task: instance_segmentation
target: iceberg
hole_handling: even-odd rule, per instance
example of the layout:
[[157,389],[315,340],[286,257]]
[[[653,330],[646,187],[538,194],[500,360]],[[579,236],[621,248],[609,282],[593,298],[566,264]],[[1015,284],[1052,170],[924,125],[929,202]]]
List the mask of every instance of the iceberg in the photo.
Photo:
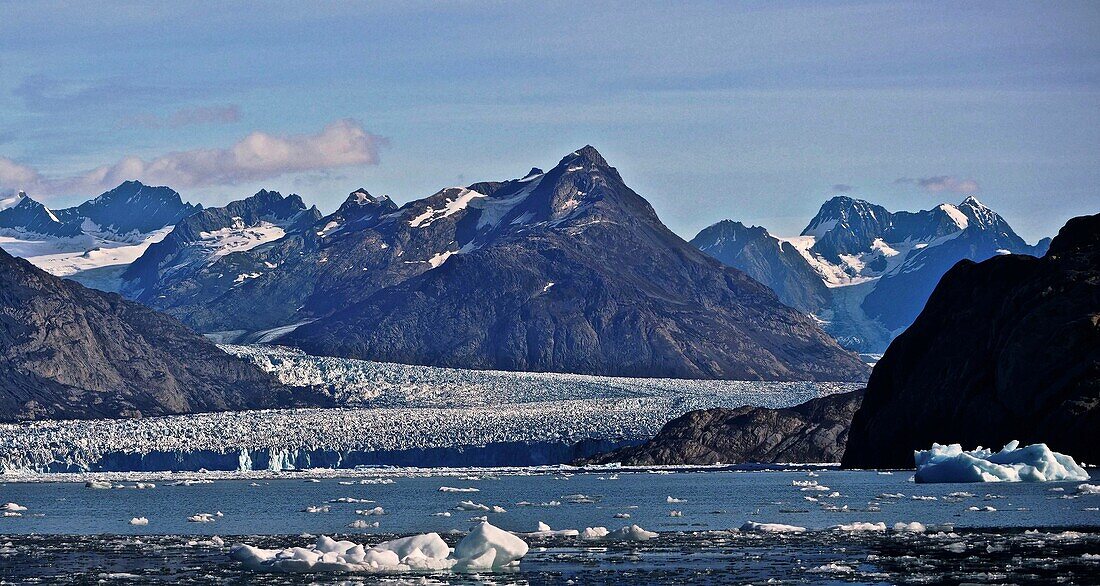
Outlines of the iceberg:
[[915,481],[919,483],[1004,482],[1084,481],[1089,479],[1088,473],[1069,456],[1051,451],[1045,443],[1034,444],[1021,448],[1018,441],[1011,441],[1001,451],[997,452],[979,447],[972,451],[964,451],[959,444],[944,445],[934,444],[930,450],[914,451],[916,468]]
[[762,523],[749,521],[740,526],[740,531],[745,532],[774,533],[802,533],[806,531],[805,527],[796,526],[776,523]]
[[360,573],[433,572],[448,570],[467,572],[491,571],[516,565],[529,549],[527,543],[513,534],[484,522],[478,525],[459,542],[453,551],[437,533],[422,534],[388,541],[369,547],[348,541],[337,541],[326,536],[319,537],[313,547],[292,547],[280,550],[258,548],[245,544],[235,544],[230,548],[229,557],[250,570],[295,573],[344,572]]

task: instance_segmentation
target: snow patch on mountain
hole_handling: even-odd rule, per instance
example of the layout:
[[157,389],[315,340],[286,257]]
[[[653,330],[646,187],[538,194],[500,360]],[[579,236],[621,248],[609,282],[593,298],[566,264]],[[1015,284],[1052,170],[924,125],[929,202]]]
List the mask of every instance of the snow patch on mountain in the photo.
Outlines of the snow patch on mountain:
[[450,188],[443,191],[444,196],[444,203],[442,207],[430,207],[409,222],[410,227],[416,228],[428,226],[439,219],[447,217],[466,209],[473,200],[486,197],[483,193],[464,188]]
[[199,234],[200,240],[195,243],[207,258],[208,263],[231,253],[250,250],[264,244],[278,240],[287,234],[284,227],[265,220],[254,226],[245,226],[240,218],[234,218],[235,222],[233,226]]

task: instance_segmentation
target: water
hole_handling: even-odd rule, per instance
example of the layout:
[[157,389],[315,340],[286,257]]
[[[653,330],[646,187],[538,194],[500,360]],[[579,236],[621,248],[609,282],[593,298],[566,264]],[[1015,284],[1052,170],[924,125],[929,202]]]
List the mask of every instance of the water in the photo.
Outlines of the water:
[[[861,582],[950,581],[982,575],[995,581],[1043,583],[1058,575],[1074,583],[1100,583],[1100,561],[1083,556],[1100,553],[1100,495],[1075,495],[1077,483],[918,485],[908,481],[912,474],[827,470],[801,471],[714,471],[661,474],[622,472],[423,476],[401,475],[320,479],[217,480],[209,484],[95,490],[78,483],[11,483],[0,485],[0,502],[14,502],[26,507],[22,517],[0,518],[0,576],[19,582],[33,578],[41,582],[76,583],[98,579],[206,583],[247,578],[247,583],[336,583],[350,576],[250,575],[226,559],[227,546],[236,540],[271,548],[313,543],[304,533],[336,535],[368,545],[394,536],[436,531],[454,545],[476,516],[486,515],[494,525],[516,532],[534,531],[539,520],[558,530],[602,526],[614,529],[633,523],[662,534],[656,541],[620,543],[584,542],[575,538],[527,538],[533,547],[516,572],[493,576],[500,583],[734,583],[780,578],[804,582]],[[914,522],[932,526],[926,534],[848,533],[828,529],[838,524]],[[729,532],[749,520],[804,526],[811,531],[798,535],[764,535]],[[455,510],[463,499],[506,508],[504,514]],[[188,515],[222,512],[212,523],[188,523]],[[470,576],[437,575],[430,578],[448,583],[470,583]],[[357,516],[355,509],[385,508],[383,516]],[[354,520],[380,523],[378,528],[349,529]],[[439,487],[478,488],[478,492],[440,492]],[[148,517],[148,526],[129,525],[130,518]],[[342,497],[373,501],[358,503],[332,502]],[[370,583],[395,577],[353,577]],[[305,513],[306,507],[327,507],[329,512]],[[969,507],[993,507],[995,511],[970,511]],[[818,482],[816,489],[794,483]],[[975,496],[947,496],[960,491]]]

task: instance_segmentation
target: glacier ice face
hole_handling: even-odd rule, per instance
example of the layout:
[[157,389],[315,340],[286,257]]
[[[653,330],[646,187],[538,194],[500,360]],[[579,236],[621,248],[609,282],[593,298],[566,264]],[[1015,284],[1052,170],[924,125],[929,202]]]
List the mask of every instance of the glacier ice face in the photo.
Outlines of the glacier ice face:
[[919,483],[1000,482],[1082,481],[1090,479],[1088,473],[1069,456],[1051,451],[1045,443],[1034,444],[1021,448],[1018,441],[1011,441],[1001,451],[997,452],[979,447],[972,451],[964,451],[959,444],[944,445],[934,444],[930,450],[914,451],[916,468],[915,481]]
[[516,565],[529,549],[527,543],[511,533],[483,521],[461,540],[453,551],[437,533],[422,534],[388,541],[369,547],[348,541],[337,541],[325,536],[319,537],[312,548],[292,547],[279,550],[257,548],[246,544],[234,544],[230,550],[229,557],[247,568],[258,571],[299,573],[342,572],[364,573],[431,572],[447,570],[466,572],[489,571]]

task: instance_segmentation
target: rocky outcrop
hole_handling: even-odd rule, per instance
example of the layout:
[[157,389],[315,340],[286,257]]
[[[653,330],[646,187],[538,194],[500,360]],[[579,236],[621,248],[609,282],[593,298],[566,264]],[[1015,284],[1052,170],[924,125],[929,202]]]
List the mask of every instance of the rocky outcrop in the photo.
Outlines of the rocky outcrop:
[[625,448],[583,460],[579,463],[595,464],[620,463],[624,465],[695,465],[761,463],[838,463],[847,443],[849,425],[863,398],[863,390],[813,399],[795,407],[780,409],[757,407],[721,408],[692,411],[666,424],[654,438],[642,445]]
[[912,467],[914,449],[927,449],[934,442],[998,447],[1012,440],[1047,443],[1052,449],[1090,463],[1100,462],[1100,215],[1073,218],[1059,233],[1043,258],[1020,255],[1001,255],[979,263],[962,260],[945,274],[912,326],[894,340],[872,373],[863,405],[855,417],[843,463],[850,467]]
[[290,392],[255,365],[228,355],[172,318],[116,295],[88,289],[76,283],[54,277],[0,250],[0,422],[50,418],[101,418],[132,417],[292,405]]

